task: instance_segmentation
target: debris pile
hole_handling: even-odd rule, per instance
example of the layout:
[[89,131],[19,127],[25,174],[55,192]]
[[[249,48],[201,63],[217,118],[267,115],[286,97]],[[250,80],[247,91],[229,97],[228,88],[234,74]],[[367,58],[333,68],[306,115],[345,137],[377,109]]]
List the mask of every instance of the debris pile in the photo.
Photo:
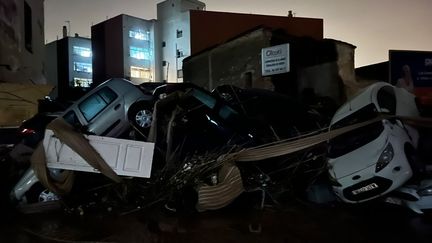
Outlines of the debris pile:
[[[405,126],[402,122],[392,122],[397,120],[413,122],[413,118],[401,118],[392,103],[372,100],[355,101],[367,95],[360,95],[347,103],[353,116],[337,117],[330,121],[329,114],[320,114],[313,109],[283,95],[264,90],[242,89],[227,85],[216,88],[212,93],[195,86],[182,84],[165,86],[154,91],[154,97],[151,101],[151,118],[146,118],[147,123],[151,121],[151,127],[141,127],[132,122],[126,136],[106,142],[97,134],[89,135],[82,126],[74,126],[61,116],[47,125],[47,129],[52,131],[35,149],[31,157],[33,173],[27,172],[16,185],[12,193],[20,206],[31,204],[30,192],[37,194],[36,203],[43,203],[59,199],[65,211],[82,213],[89,209],[117,210],[126,213],[162,204],[168,210],[198,211],[215,210],[228,206],[242,194],[261,192],[260,207],[267,203],[280,206],[293,199],[327,198],[316,202],[328,202],[336,199],[331,191],[331,185],[336,192],[343,190],[343,195],[337,195],[342,199],[351,192],[360,201],[380,196],[385,188],[375,178],[382,177],[378,169],[373,175],[363,174],[358,186],[355,181],[359,179],[353,173],[361,173],[362,169],[348,173],[355,182],[348,182],[340,176],[341,170],[338,163],[328,164],[327,143],[332,147],[334,139],[342,134],[351,134],[353,143],[351,147],[359,148],[368,144],[364,137],[357,139],[354,132],[390,121],[393,126]],[[131,171],[140,169],[150,161],[149,176],[119,176],[117,170]],[[153,149],[152,158],[145,158],[140,147],[150,143]],[[78,159],[86,161],[93,168],[84,170],[73,167]],[[355,111],[374,105],[373,116],[364,116]],[[390,95],[383,95],[384,99],[395,97],[393,89],[390,85],[376,85],[377,89],[384,87]],[[408,168],[393,168],[393,163],[378,161],[379,168],[399,170]],[[48,136],[54,136],[57,140],[53,150],[47,150]],[[64,145],[77,153],[65,158]],[[47,168],[46,163],[53,164],[60,162],[65,165]],[[343,168],[347,170],[351,168],[348,160]],[[353,154],[358,152],[354,149],[345,153]],[[132,143],[133,139],[142,143]],[[51,157],[44,153],[54,153]],[[99,144],[94,143],[100,137]],[[354,145],[357,141],[363,144]],[[366,94],[372,89],[366,89]]]

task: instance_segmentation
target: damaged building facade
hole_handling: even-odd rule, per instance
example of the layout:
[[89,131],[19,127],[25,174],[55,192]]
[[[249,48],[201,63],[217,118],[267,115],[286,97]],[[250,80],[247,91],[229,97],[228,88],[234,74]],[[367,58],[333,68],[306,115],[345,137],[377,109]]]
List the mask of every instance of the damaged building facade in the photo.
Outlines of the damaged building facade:
[[295,36],[307,36],[318,39],[323,39],[323,20],[311,18],[294,18],[286,16],[274,16],[207,11],[205,11],[205,4],[199,1],[193,0],[169,0],[158,4],[157,9],[158,13],[157,18],[161,41],[160,48],[162,67],[161,71],[162,79],[168,82],[178,82],[187,81],[183,71],[183,60],[189,56],[194,55],[213,46],[223,43],[237,36],[260,26],[271,26],[275,28],[280,28]]
[[37,112],[37,100],[41,98],[49,93],[50,87],[46,85],[44,63],[45,50],[44,41],[44,13],[43,0],[5,0],[0,2],[0,31],[3,35],[0,39],[0,112],[2,115],[0,119],[0,126],[15,126],[20,124],[24,120]]
[[0,27],[3,33],[0,43],[1,52],[0,61],[0,80],[3,82],[45,84],[43,64],[44,54],[44,19],[43,0],[20,1],[18,0],[6,0],[0,2]]
[[[303,99],[314,98],[310,96],[328,97],[339,104],[346,99],[346,95],[351,93],[350,86],[355,86],[354,63],[354,46],[348,43],[334,40],[304,36],[295,36],[282,29],[276,29],[267,27],[254,29],[224,43],[191,56],[184,60],[184,72],[186,80],[211,90],[220,85],[229,84],[244,88],[258,88],[272,90],[289,95],[296,98]],[[286,58],[289,68],[287,72],[269,75],[263,75],[262,68],[262,49],[282,44],[286,44],[289,51]]]

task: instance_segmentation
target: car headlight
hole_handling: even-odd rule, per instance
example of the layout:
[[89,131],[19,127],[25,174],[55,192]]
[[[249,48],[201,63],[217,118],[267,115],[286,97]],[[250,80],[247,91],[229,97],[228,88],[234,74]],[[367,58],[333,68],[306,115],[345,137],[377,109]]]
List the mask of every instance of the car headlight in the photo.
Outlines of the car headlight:
[[392,160],[394,155],[394,151],[392,145],[389,143],[381,154],[377,162],[375,171],[376,173],[380,171],[386,166],[388,165],[391,160]]
[[336,187],[342,187],[342,185],[338,182],[336,178],[335,178],[330,174],[328,174],[329,181],[331,185],[331,186]]
[[428,187],[426,188],[425,188],[421,190],[418,191],[418,195],[421,196],[431,196],[432,194],[432,187]]

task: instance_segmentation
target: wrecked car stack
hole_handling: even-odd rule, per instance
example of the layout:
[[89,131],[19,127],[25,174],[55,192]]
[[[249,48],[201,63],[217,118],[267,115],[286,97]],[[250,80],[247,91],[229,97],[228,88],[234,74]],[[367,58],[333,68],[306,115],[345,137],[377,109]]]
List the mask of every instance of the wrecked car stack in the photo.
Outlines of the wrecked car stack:
[[[280,203],[288,197],[304,197],[306,189],[317,180],[327,180],[327,170],[331,179],[337,178],[331,171],[338,169],[330,159],[327,165],[327,143],[353,132],[386,121],[399,121],[404,126],[397,115],[407,115],[376,108],[376,116],[366,119],[358,120],[336,127],[333,120],[328,130],[329,121],[315,111],[283,95],[268,91],[251,89],[242,89],[228,85],[219,87],[211,92],[190,84],[162,84],[155,88],[152,95],[139,93],[125,80],[112,80],[118,88],[103,84],[78,101],[61,116],[48,125],[44,140],[36,149],[32,156],[32,167],[38,180],[28,175],[14,188],[14,198],[24,204],[26,191],[21,185],[39,181],[45,188],[58,195],[66,207],[83,209],[83,205],[103,204],[110,208],[121,205],[137,209],[160,203],[172,209],[193,208],[198,211],[214,210],[227,206],[243,193],[262,191],[262,203],[267,196],[274,203]],[[91,177],[100,179],[84,183],[74,182],[71,170],[100,172],[103,176],[94,173]],[[357,195],[382,188],[375,182],[356,189]],[[123,82],[134,92],[118,93]],[[91,165],[83,167],[83,161],[74,165],[76,160],[85,161]],[[134,173],[138,170],[145,170],[144,174]],[[376,195],[384,195],[383,190]]]

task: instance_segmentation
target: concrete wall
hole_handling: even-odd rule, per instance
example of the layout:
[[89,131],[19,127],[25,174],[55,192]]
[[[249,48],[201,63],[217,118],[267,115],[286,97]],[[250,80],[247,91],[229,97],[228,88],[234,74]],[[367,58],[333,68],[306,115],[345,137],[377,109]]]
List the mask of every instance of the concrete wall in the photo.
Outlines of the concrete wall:
[[[104,32],[105,46],[104,44],[105,60],[98,60],[106,64],[106,71],[104,79],[99,81],[102,82],[110,78],[120,78],[125,76],[124,69],[124,62],[125,56],[123,32],[123,16],[120,15],[111,19],[106,22]],[[95,56],[99,55],[95,52]]]
[[161,55],[160,61],[164,63],[160,71],[162,79],[169,82],[183,82],[181,71],[178,76],[178,71],[183,69],[183,59],[191,54],[191,45],[190,18],[188,9],[205,9],[205,4],[195,0],[169,0],[158,4],[157,7],[157,12],[158,26],[160,38],[160,43],[155,45],[159,47]]
[[44,57],[45,56],[44,33],[44,11],[43,0],[1,0],[0,3],[0,108],[0,126],[16,126],[36,113],[38,104],[37,99],[42,98],[50,92],[51,87],[46,85]]
[[124,77],[124,64],[123,35],[122,23],[123,19],[122,14],[106,21],[102,22],[91,27],[93,58],[93,80],[95,86],[105,81],[110,78]]
[[300,37],[303,36],[311,37],[315,39],[323,39],[323,19],[274,16],[247,14],[232,13],[205,11],[190,11],[191,44],[192,48],[190,54],[194,54],[208,48],[224,42],[250,30],[259,27],[270,27],[274,29],[281,29],[287,34]]
[[[160,48],[161,54],[161,61],[165,64],[161,70],[162,79],[172,82],[181,82],[186,79],[182,78],[180,70],[184,72],[182,62],[184,58],[214,46],[225,42],[245,32],[260,26],[269,26],[276,29],[281,29],[294,36],[307,36],[318,39],[323,39],[323,19],[301,18],[245,14],[203,11],[206,4],[193,0],[168,0],[158,4],[157,11],[158,26],[160,33],[161,41],[165,46]],[[182,36],[178,37],[177,32],[182,31]]]
[[271,35],[269,30],[261,29],[249,33],[224,44],[185,59],[184,64],[184,69],[185,81],[194,83],[207,89],[211,90],[219,85],[230,84],[242,87],[260,88],[274,90],[273,85],[268,78],[262,77],[261,68],[261,49],[270,46],[270,40],[269,35]]
[[[283,93],[312,105],[321,100],[328,102],[332,109],[341,104],[359,88],[364,86],[355,79],[354,68],[354,55],[355,45],[335,40],[318,40],[310,38],[290,36],[285,33],[267,28],[261,28],[243,35],[230,41],[187,58],[184,63],[185,80],[191,82],[211,90],[219,85],[230,84],[245,88],[263,88]],[[290,72],[263,77],[261,69],[261,49],[282,43],[289,43],[290,53]]]
[[46,52],[45,59],[46,67],[45,65],[46,70],[46,74],[47,84],[49,84],[53,86],[54,87],[52,92],[50,93],[50,97],[54,99],[58,97],[58,69],[57,48],[57,41],[56,41],[46,44]]
[[46,80],[44,74],[44,57],[45,53],[44,44],[44,15],[43,0],[2,0],[0,3],[0,33],[2,33],[0,40],[0,82],[28,83],[45,84]]

